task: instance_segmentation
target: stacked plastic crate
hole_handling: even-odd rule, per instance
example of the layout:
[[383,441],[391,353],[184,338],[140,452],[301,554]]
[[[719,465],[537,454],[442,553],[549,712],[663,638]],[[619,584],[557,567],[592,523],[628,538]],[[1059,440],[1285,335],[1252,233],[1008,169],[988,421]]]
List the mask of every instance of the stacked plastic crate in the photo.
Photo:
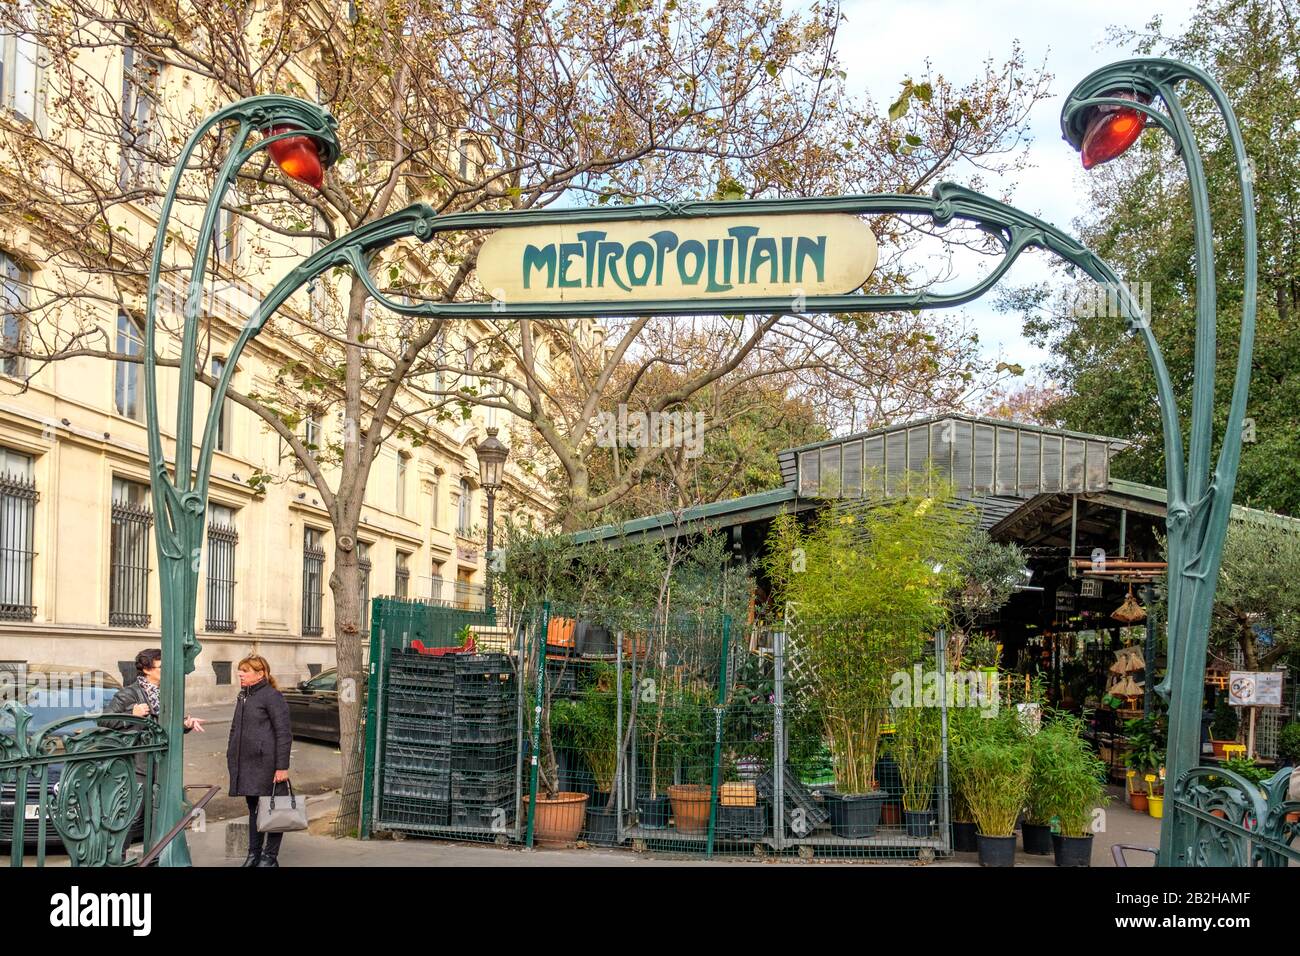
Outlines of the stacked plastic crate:
[[514,823],[516,770],[518,744],[516,683],[510,659],[505,654],[460,655],[454,658],[454,688],[450,815],[452,825],[484,828],[499,831]]
[[517,734],[517,702],[514,672],[509,657],[503,654],[432,656],[404,649],[391,656],[383,768],[384,820],[390,825],[420,827],[467,827],[500,832],[514,823]]
[[407,650],[392,653],[389,669],[386,731],[382,775],[384,815],[388,823],[421,826],[447,826],[450,822],[451,776],[455,673],[453,659],[449,657],[433,657]]

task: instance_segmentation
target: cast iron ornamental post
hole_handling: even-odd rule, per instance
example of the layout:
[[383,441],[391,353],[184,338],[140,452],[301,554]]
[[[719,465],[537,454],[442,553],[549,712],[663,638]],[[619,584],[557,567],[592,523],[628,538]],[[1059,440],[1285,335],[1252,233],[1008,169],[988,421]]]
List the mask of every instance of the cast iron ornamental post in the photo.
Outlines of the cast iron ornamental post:
[[[496,321],[532,316],[606,317],[636,315],[696,315],[705,301],[710,312],[753,314],[779,312],[838,313],[950,308],[970,303],[997,285],[1024,251],[1036,248],[1052,253],[1115,291],[1120,310],[1147,350],[1160,407],[1166,455],[1169,549],[1169,669],[1158,692],[1170,700],[1169,779],[1174,782],[1198,763],[1200,702],[1209,620],[1237,470],[1254,334],[1256,279],[1255,225],[1249,168],[1234,113],[1218,85],[1204,71],[1176,61],[1153,58],[1122,61],[1093,73],[1072,92],[1062,114],[1064,137],[1095,164],[1120,154],[1150,120],[1173,136],[1187,166],[1194,208],[1197,275],[1197,337],[1190,458],[1184,463],[1181,429],[1170,376],[1149,322],[1129,289],[1105,262],[1062,230],[1015,207],[952,183],[940,183],[930,196],[900,194],[439,214],[420,202],[358,228],[316,251],[280,281],[237,337],[213,397],[194,478],[191,470],[194,369],[204,256],[210,245],[219,201],[243,162],[268,143],[306,135],[315,140],[326,167],[339,156],[332,118],[317,106],[287,97],[260,97],[234,104],[211,117],[189,138],[164,201],[150,276],[146,340],[146,391],[157,539],[163,565],[164,659],[182,657],[186,666],[164,668],[163,705],[169,743],[158,832],[165,832],[183,813],[180,747],[185,677],[200,649],[193,635],[198,571],[212,445],[222,402],[241,351],[293,292],[333,266],[350,268],[380,305],[399,315]],[[470,232],[533,225],[561,225],[786,213],[841,213],[927,217],[936,227],[960,220],[983,229],[1001,248],[1002,260],[970,287],[950,292],[853,293],[799,297],[766,296],[565,302],[397,302],[380,291],[368,269],[373,254],[406,237],[428,242],[439,232]],[[1236,375],[1225,435],[1217,467],[1210,472],[1215,356],[1214,268],[1206,182],[1195,141],[1174,87],[1186,79],[1205,87],[1223,116],[1235,154],[1243,197],[1244,299]],[[181,172],[200,137],[223,121],[239,122],[237,133],[204,217],[185,310],[175,483],[168,477],[158,425],[154,352],[154,311],[165,227]],[[1144,118],[1116,149],[1098,160],[1092,133],[1112,134],[1120,126],[1106,111],[1128,111]],[[1163,820],[1161,864],[1187,866],[1192,862],[1172,847],[1177,804]],[[187,849],[174,843],[162,862],[178,866],[188,862]],[[277,130],[248,149],[243,146],[253,129]],[[538,772],[534,762],[528,827],[530,843]],[[1147,105],[1157,97],[1169,108],[1168,116]]]
[[[240,350],[265,321],[255,316],[237,340],[213,395],[196,463],[193,458],[193,426],[199,322],[203,299],[205,269],[220,203],[245,162],[264,147],[308,135],[319,152],[320,167],[329,166],[339,155],[334,119],[318,106],[285,96],[261,96],[240,101],[213,114],[189,137],[175,166],[161,207],[147,287],[145,365],[146,405],[155,534],[159,558],[164,672],[161,690],[161,719],[169,741],[160,768],[160,806],[154,820],[153,839],[160,839],[186,814],[183,797],[182,721],[185,708],[185,675],[192,671],[201,647],[195,636],[196,597],[210,469],[219,414]],[[211,193],[198,234],[184,307],[177,407],[174,470],[169,473],[163,447],[158,405],[156,330],[159,283],[169,219],[181,178],[198,144],[209,131],[222,123],[233,128],[231,143]],[[183,832],[164,849],[160,862],[166,867],[191,864]],[[256,131],[269,134],[248,145],[249,136]],[[289,149],[302,143],[287,142]]]
[[[1156,691],[1169,702],[1167,793],[1200,762],[1201,706],[1210,619],[1238,469],[1255,331],[1257,258],[1252,172],[1235,115],[1221,87],[1204,71],[1185,63],[1156,57],[1120,61],[1092,73],[1068,97],[1060,120],[1065,138],[1082,153],[1088,167],[1089,133],[1122,112],[1133,110],[1170,134],[1186,168],[1193,213],[1196,275],[1196,335],[1189,449],[1185,460],[1179,411],[1173,401],[1167,370],[1152,356],[1160,399],[1166,466],[1168,559],[1167,672]],[[1205,174],[1198,146],[1176,88],[1182,81],[1197,84],[1207,92],[1220,113],[1235,158],[1242,201],[1243,270],[1242,311],[1235,378],[1217,464],[1211,469],[1214,416],[1217,316],[1213,233]],[[1190,847],[1175,845],[1180,818],[1177,803],[1172,802],[1162,821],[1159,863],[1164,866],[1191,866]],[[1158,98],[1168,111],[1163,113],[1148,105]]]

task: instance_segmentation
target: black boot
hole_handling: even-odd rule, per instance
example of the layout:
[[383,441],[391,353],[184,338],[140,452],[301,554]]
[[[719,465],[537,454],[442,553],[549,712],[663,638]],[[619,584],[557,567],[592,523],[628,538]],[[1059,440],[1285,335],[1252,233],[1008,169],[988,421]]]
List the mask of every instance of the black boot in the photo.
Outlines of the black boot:
[[279,864],[277,859],[278,851],[273,851],[268,849],[263,851],[259,859],[255,865],[258,868],[278,868]]
[[253,867],[258,866],[262,855],[260,851],[250,848],[247,857],[240,867]]

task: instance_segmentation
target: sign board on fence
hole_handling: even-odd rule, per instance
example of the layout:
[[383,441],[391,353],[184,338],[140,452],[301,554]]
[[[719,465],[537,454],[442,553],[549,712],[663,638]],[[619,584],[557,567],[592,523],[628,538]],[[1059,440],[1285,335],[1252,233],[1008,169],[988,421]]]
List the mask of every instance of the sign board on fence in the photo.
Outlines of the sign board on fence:
[[1231,671],[1229,679],[1229,703],[1234,706],[1269,706],[1280,707],[1282,703],[1284,671],[1251,672]]
[[477,258],[478,277],[485,290],[498,301],[555,303],[630,300],[643,301],[748,297],[761,298],[850,294],[863,285],[877,262],[876,237],[857,215],[838,213],[802,213],[694,218],[667,218],[502,228],[485,239]]

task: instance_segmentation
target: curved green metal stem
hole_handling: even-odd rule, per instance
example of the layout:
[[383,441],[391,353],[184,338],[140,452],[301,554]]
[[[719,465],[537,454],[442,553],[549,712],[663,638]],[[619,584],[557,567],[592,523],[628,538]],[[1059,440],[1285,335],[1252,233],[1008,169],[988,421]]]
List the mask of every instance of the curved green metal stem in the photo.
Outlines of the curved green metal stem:
[[[874,312],[957,307],[978,298],[998,283],[1025,250],[1045,250],[1115,290],[1122,315],[1141,339],[1152,366],[1163,429],[1169,509],[1170,591],[1169,672],[1160,690],[1171,699],[1169,770],[1173,779],[1198,762],[1200,689],[1209,619],[1240,452],[1239,441],[1224,440],[1215,472],[1209,473],[1213,405],[1215,328],[1212,232],[1203,170],[1190,127],[1173,86],[1188,79],[1208,88],[1225,120],[1239,166],[1246,243],[1245,292],[1237,371],[1226,436],[1239,436],[1246,403],[1254,329],[1256,264],[1253,201],[1240,132],[1223,92],[1202,70],[1170,60],[1140,59],[1114,64],[1087,77],[1068,98],[1061,120],[1066,139],[1079,147],[1091,108],[1114,103],[1139,110],[1172,136],[1187,164],[1196,222],[1197,341],[1190,456],[1185,462],[1181,423],[1170,376],[1151,324],[1128,288],[1105,262],[1063,231],[1014,207],[954,184],[940,184],[930,196],[898,194],[489,212],[442,215],[419,203],[354,230],[316,251],[276,285],[238,336],[212,398],[192,483],[190,462],[198,312],[203,281],[203,259],[210,245],[219,200],[243,163],[276,136],[243,146],[252,130],[284,123],[318,138],[328,162],[339,155],[331,118],[314,105],[283,97],[261,97],[235,104],[208,119],[187,142],[165,199],[151,271],[146,356],[146,393],[159,551],[163,556],[164,660],[184,659],[185,667],[164,668],[164,695],[169,747],[164,773],[165,811],[158,816],[162,833],[179,817],[181,791],[179,748],[184,678],[199,650],[193,632],[199,555],[214,439],[223,399],[241,351],[293,293],[331,267],[349,267],[379,303],[397,314],[498,320],[530,316],[583,316]],[[958,219],[985,230],[1001,246],[1001,261],[980,280],[959,291],[786,297],[552,303],[458,301],[405,303],[391,300],[375,283],[367,268],[373,254],[407,237],[428,242],[440,233],[489,231],[514,227],[746,215],[760,216],[794,212],[921,216],[942,227]],[[161,267],[162,241],[179,179],[199,139],[220,122],[240,124],[202,223],[185,309],[176,480],[167,475],[158,423],[154,352],[154,301]],[[1109,94],[1128,89],[1164,102],[1170,113]],[[1168,841],[1176,805],[1162,832],[1162,863],[1176,866]]]
[[[153,822],[155,840],[169,831],[184,817],[183,730],[185,675],[192,671],[201,647],[195,636],[195,615],[208,481],[219,413],[238,356],[232,354],[214,394],[195,473],[193,432],[199,325],[207,256],[210,251],[220,204],[243,164],[254,154],[276,140],[307,134],[315,139],[327,164],[339,156],[333,118],[315,105],[289,97],[265,96],[242,100],[213,114],[191,134],[180,154],[162,202],[148,279],[145,324],[145,393],[155,537],[159,559],[164,674],[161,692],[161,719],[168,743],[160,771],[160,804]],[[233,126],[232,142],[218,173],[199,228],[184,304],[176,425],[175,466],[169,473],[164,452],[158,403],[157,360],[157,310],[165,241],[180,182],[201,140],[221,124]],[[160,858],[161,865],[180,866],[191,862],[183,834],[169,844]],[[283,124],[293,130],[262,137],[251,147],[245,147],[252,132]]]
[[[1256,317],[1257,257],[1253,189],[1239,124],[1222,88],[1205,71],[1180,61],[1154,58],[1128,60],[1105,67],[1083,80],[1068,99],[1062,114],[1062,133],[1077,149],[1085,130],[1089,109],[1117,90],[1131,90],[1161,100],[1169,112],[1159,123],[1172,137],[1186,168],[1193,215],[1196,275],[1196,331],[1188,456],[1184,466],[1180,432],[1165,421],[1168,557],[1167,671],[1157,691],[1169,701],[1167,778],[1181,781],[1200,764],[1200,715],[1210,620],[1241,452],[1241,436],[1248,396]],[[1211,470],[1217,345],[1217,303],[1213,240],[1207,180],[1196,139],[1176,89],[1183,82],[1193,82],[1208,92],[1221,115],[1236,161],[1241,200],[1244,253],[1242,315],[1233,390],[1216,466]],[[1185,816],[1193,811],[1175,798],[1163,819],[1159,862],[1166,866],[1191,866],[1198,862],[1175,835],[1191,825]]]

